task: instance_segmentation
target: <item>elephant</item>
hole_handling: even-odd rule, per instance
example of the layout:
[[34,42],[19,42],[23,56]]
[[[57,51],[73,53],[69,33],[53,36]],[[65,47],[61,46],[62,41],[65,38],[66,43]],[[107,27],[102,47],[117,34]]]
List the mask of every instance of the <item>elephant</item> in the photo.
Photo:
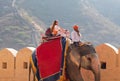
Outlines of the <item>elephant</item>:
[[[70,44],[67,50],[66,57],[66,62],[65,66],[66,66],[65,70],[66,76],[68,79],[65,81],[84,81],[84,77],[83,79],[81,72],[81,68],[88,69],[86,70],[91,70],[93,72],[95,79],[95,81],[100,81],[100,64],[99,59],[94,47],[91,43],[84,43],[80,44],[80,46],[77,46],[77,47],[72,44]],[[35,54],[37,52],[33,52],[32,57],[31,55],[32,60],[30,60],[29,73],[29,81],[30,81],[30,76],[31,70],[32,68],[34,76],[33,81],[39,81],[40,79],[39,73],[39,69],[37,67],[37,60]],[[46,79],[45,81],[47,81]],[[48,81],[50,81],[49,79]]]
[[86,70],[91,70],[93,72],[95,79],[93,80],[98,81],[100,81],[100,64],[98,56],[95,50],[95,49],[91,43],[87,42],[88,43],[83,43],[79,46],[75,47],[74,45],[70,45],[67,52],[66,61],[66,72],[67,76],[69,79],[69,81],[84,81],[84,79],[82,77],[81,72],[81,68],[88,69]]

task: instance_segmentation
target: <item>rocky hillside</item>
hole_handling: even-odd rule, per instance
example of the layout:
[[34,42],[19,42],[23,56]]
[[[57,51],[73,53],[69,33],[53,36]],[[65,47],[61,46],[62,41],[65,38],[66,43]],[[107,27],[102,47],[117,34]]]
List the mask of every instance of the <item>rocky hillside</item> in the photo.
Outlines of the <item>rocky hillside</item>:
[[45,29],[51,25],[52,21],[56,19],[59,20],[60,26],[61,26],[71,31],[72,31],[72,27],[74,24],[78,24],[80,26],[80,30],[83,36],[82,40],[85,41],[89,41],[96,45],[107,42],[108,43],[112,44],[117,47],[120,47],[120,40],[119,42],[120,36],[119,37],[120,31],[120,27],[113,22],[107,17],[99,12],[97,7],[93,5],[95,3],[94,2],[87,0],[42,0],[0,0],[0,48],[3,48],[8,47],[18,49],[28,46],[32,46],[36,47],[39,44],[40,40],[41,33],[43,33]]
[[[17,4],[20,5],[18,6],[23,8],[31,15],[33,15],[40,20],[41,20],[49,27],[51,25],[52,21],[56,19],[59,20],[61,26],[72,31],[72,28],[73,24],[78,24],[80,27],[81,32],[83,36],[83,41],[88,41],[92,42],[96,45],[107,42],[108,43],[112,44],[118,47],[120,47],[120,40],[119,42],[120,36],[119,37],[120,31],[120,27],[110,20],[109,18],[102,14],[97,10],[98,8],[93,4],[95,4],[94,2],[95,0],[90,1],[88,0],[65,0],[46,0],[24,0],[21,4]],[[107,12],[107,11],[108,10],[104,11]],[[98,2],[99,4],[99,1]]]
[[15,7],[12,6],[12,2],[13,4],[12,0],[1,0],[0,3],[0,11],[1,9],[0,14],[0,49],[5,48],[10,48],[19,49],[27,46],[31,46],[36,47],[38,43],[38,41],[39,39],[35,37],[39,35],[35,35],[38,34],[35,30],[33,26],[27,21],[19,15],[19,14],[15,8]]

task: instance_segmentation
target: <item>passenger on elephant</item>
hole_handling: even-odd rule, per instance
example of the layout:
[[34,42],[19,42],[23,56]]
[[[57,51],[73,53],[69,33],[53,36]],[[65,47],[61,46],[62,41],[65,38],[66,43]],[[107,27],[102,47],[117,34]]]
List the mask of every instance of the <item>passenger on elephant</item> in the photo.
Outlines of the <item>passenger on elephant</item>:
[[47,28],[47,30],[45,32],[45,36],[42,37],[42,39],[43,41],[41,42],[45,42],[47,38],[48,41],[48,39],[52,39],[58,37],[58,36],[61,37],[59,36],[63,37],[71,39],[70,38],[70,32],[67,30],[58,26],[58,22],[59,21],[55,20],[52,25],[51,27]]
[[47,39],[51,37],[53,37],[52,33],[50,28],[47,28],[46,32],[45,30],[45,35],[42,36],[42,42],[46,42],[46,38]]
[[81,42],[81,40],[80,40],[82,36],[79,30],[79,29],[78,25],[74,25],[73,27],[73,31],[71,33],[71,37],[72,41],[75,46],[79,46],[79,45]]
[[69,33],[68,29],[66,32],[66,29],[63,28],[58,25],[58,21],[56,20],[55,20],[50,28],[51,28],[51,31],[54,36],[54,33],[55,31],[57,36],[58,35],[65,37],[69,37],[68,34],[69,36],[68,32]]
[[59,34],[57,33],[59,32],[55,30],[51,31],[51,28],[48,28],[45,32],[45,36],[42,37],[42,42],[50,41],[48,40],[54,39],[58,37],[63,37]]
[[70,34],[69,30],[65,30],[65,37],[69,38],[70,40]]

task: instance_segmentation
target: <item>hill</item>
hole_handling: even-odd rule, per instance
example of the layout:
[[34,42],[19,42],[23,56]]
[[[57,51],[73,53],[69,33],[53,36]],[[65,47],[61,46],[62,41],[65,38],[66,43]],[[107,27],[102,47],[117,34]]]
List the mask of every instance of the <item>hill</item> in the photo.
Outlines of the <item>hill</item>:
[[31,46],[35,47],[37,44],[37,39],[35,38],[36,34],[36,33],[38,34],[32,26],[32,25],[20,16],[16,10],[12,5],[12,1],[10,0],[3,0],[1,1],[0,2],[0,11],[1,9],[0,16],[0,49],[5,48],[10,48],[19,49],[27,46]]
[[54,0],[50,1],[46,0],[33,0],[26,0],[19,4],[18,3],[19,7],[20,7],[24,8],[30,15],[34,16],[45,23],[49,27],[51,25],[52,21],[56,19],[60,21],[60,25],[65,28],[70,30],[71,31],[72,31],[72,27],[74,24],[78,24],[80,27],[81,32],[83,35],[83,41],[88,41],[92,42],[96,45],[107,42],[114,45],[118,47],[120,47],[119,45],[120,41],[119,43],[120,35],[119,37],[120,31],[120,27],[110,20],[109,18],[102,14],[100,12],[96,6],[94,6],[94,2],[87,0],[65,0],[67,1],[61,0]]
[[80,26],[80,30],[83,36],[82,40],[85,41],[89,41],[93,43],[94,45],[98,45],[106,42],[111,44],[117,47],[120,47],[119,43],[120,35],[119,37],[120,31],[120,27],[115,22],[111,21],[108,17],[103,14],[100,13],[100,11],[97,6],[94,5],[94,2],[87,0],[62,0],[17,0],[2,0],[0,3],[0,11],[1,9],[0,16],[0,48],[4,48],[8,47],[18,49],[28,46],[32,46],[36,47],[39,44],[40,40],[41,33],[43,33],[45,29],[51,25],[54,19],[55,20],[59,20],[61,26],[71,31],[72,31],[72,27],[74,24],[78,24]]

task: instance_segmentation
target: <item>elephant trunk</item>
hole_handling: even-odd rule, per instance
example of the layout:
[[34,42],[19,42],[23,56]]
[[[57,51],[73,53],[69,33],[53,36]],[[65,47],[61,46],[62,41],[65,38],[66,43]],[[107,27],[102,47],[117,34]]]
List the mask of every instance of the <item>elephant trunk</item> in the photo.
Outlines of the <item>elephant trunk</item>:
[[95,80],[96,81],[100,81],[100,63],[98,59],[98,57],[97,57],[93,59],[92,60],[92,64],[91,62],[92,66],[93,67],[91,67],[94,74]]
[[93,72],[95,77],[95,81],[100,81],[100,68],[98,66],[98,70],[94,72]]

